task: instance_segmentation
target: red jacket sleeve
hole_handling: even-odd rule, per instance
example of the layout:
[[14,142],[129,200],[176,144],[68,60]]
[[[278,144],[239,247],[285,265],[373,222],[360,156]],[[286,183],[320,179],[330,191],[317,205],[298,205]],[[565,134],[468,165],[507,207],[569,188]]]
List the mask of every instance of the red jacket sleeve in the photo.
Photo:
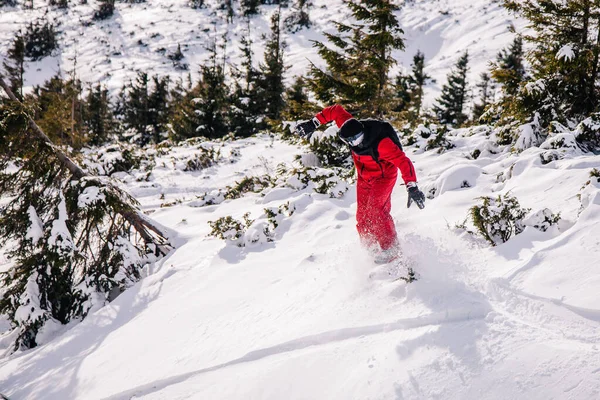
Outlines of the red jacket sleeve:
[[381,160],[390,162],[400,170],[403,179],[406,184],[410,182],[416,182],[417,179],[413,163],[411,161],[399,147],[389,138],[384,138],[379,144],[378,148],[379,158]]
[[349,113],[340,105],[335,105],[331,106],[324,109],[316,115],[316,117],[322,125],[332,121],[335,121],[338,128],[340,128],[345,122],[354,117]]

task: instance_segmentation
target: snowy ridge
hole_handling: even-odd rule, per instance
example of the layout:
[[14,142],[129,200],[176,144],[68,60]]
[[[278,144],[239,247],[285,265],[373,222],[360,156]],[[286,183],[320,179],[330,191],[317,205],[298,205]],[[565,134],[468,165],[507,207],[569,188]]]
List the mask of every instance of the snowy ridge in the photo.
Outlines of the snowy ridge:
[[[406,192],[399,183],[393,195],[393,210],[404,252],[422,278],[411,284],[368,279],[374,265],[359,243],[354,226],[355,196],[353,187],[341,198],[315,193],[311,187],[280,186],[212,205],[198,203],[198,196],[233,184],[245,176],[275,175],[278,164],[298,165],[294,158],[306,150],[266,135],[232,142],[203,142],[201,146],[218,148],[224,159],[207,169],[186,172],[182,167],[198,145],[181,145],[158,153],[151,175],[144,181],[145,171],[117,174],[157,221],[176,232],[181,247],[149,271],[145,279],[76,326],[38,348],[0,361],[0,388],[15,399],[276,399],[353,398],[430,399],[541,399],[554,398],[593,399],[600,391],[600,310],[597,303],[599,240],[595,229],[600,221],[600,183],[589,177],[597,158],[567,151],[561,159],[542,164],[545,145],[516,154],[496,145],[488,128],[452,130],[449,138],[457,147],[440,154],[411,146],[405,149],[415,164],[421,187],[430,195],[425,210],[405,209]],[[494,196],[510,192],[533,213],[545,208],[561,214],[561,222],[542,232],[530,226],[506,243],[491,248],[483,239],[455,229],[479,196]],[[294,212],[277,226],[272,241],[247,242],[245,248],[210,237],[208,222],[229,214],[239,219],[248,211],[253,219],[284,204],[293,205]],[[477,159],[470,157],[477,148],[481,153]]]

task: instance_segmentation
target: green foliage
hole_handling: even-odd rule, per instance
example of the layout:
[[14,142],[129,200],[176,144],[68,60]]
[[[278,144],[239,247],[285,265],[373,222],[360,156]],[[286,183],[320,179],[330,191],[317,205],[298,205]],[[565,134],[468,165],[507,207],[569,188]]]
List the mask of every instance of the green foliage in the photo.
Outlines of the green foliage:
[[317,157],[323,167],[349,167],[352,163],[350,149],[335,136],[327,136],[313,139],[310,144],[310,149]]
[[22,35],[20,33],[15,35],[11,45],[6,53],[6,57],[2,63],[10,88],[18,99],[23,100],[23,90],[25,67],[25,41]]
[[245,194],[250,192],[255,193],[261,192],[265,189],[274,186],[274,181],[269,175],[261,176],[246,176],[242,179],[240,181],[236,181],[233,186],[227,186],[227,189],[224,194],[224,199],[236,199],[241,197]]
[[169,97],[169,77],[152,76],[152,86],[150,86],[150,79],[147,73],[139,72],[135,82],[130,82],[124,89],[121,94],[121,101],[116,112],[122,115],[124,127],[131,130],[135,133],[133,140],[142,145],[152,142],[157,143],[165,138],[167,130]]
[[407,114],[407,119],[413,123],[418,120],[421,114],[424,86],[434,80],[424,71],[425,65],[425,56],[422,52],[418,51],[413,58],[412,67],[412,73],[406,77],[406,93],[408,97],[407,107],[405,107]]
[[271,34],[265,45],[264,62],[259,65],[260,75],[257,82],[258,96],[257,100],[261,106],[262,112],[269,120],[278,120],[285,105],[285,100],[283,96],[285,91],[284,78],[284,74],[287,68],[284,61],[284,53],[286,44],[282,37],[281,22],[280,24],[281,15],[279,10],[272,15],[271,20]]
[[109,139],[110,134],[114,132],[116,125],[113,112],[111,108],[110,99],[108,89],[100,84],[89,88],[88,95],[83,101],[82,123],[87,143],[94,146],[100,145],[106,143]]
[[495,88],[494,82],[489,74],[483,71],[480,76],[480,82],[476,86],[479,90],[480,98],[480,102],[474,104],[473,109],[473,115],[472,119],[476,124],[489,106],[493,100],[493,95]]
[[[18,332],[15,349],[26,349],[37,346],[37,334],[49,320],[63,324],[83,319],[91,309],[101,306],[138,279],[142,267],[149,261],[147,248],[122,214],[138,212],[137,202],[107,180],[89,177],[76,179],[57,161],[53,148],[32,139],[23,127],[2,139],[9,142],[9,147],[0,147],[0,197],[11,199],[0,207],[0,241],[9,244],[7,254],[13,266],[1,275],[3,290],[0,300],[0,312],[8,316],[14,329]],[[1,112],[3,126],[18,121],[18,114],[4,108]],[[16,162],[20,167],[9,172],[6,168]]]
[[58,49],[57,32],[54,25],[47,21],[42,24],[39,20],[34,23],[30,22],[23,35],[23,39],[25,43],[25,56],[29,58],[33,61],[37,61],[51,54],[53,50]]
[[447,133],[450,131],[446,125],[437,125],[432,127],[430,130],[432,137],[428,140],[424,150],[438,149],[436,151],[440,154],[446,151],[455,147],[456,146],[447,139]]
[[58,76],[54,76],[42,86],[36,86],[31,94],[26,97],[26,102],[33,105],[35,109],[34,120],[55,144],[67,145],[77,149],[83,146],[86,140],[86,134],[83,119],[83,112],[84,104],[80,97],[82,90],[80,81],[71,79],[65,80]]
[[467,82],[466,77],[468,70],[468,52],[465,52],[459,59],[451,72],[447,77],[447,82],[442,88],[442,92],[434,107],[434,111],[439,121],[444,124],[451,124],[458,127],[462,125],[467,120],[467,116],[464,112],[464,108],[467,98]]
[[526,79],[526,73],[524,65],[523,37],[517,36],[509,47],[500,51],[497,56],[495,61],[492,65],[491,77],[502,86],[504,96],[510,99],[518,94],[521,83]]
[[186,165],[184,171],[198,171],[209,167],[217,163],[221,155],[219,149],[216,150],[212,147],[207,149],[200,146],[197,151],[194,153],[193,157],[187,160]]
[[566,2],[556,0],[536,1],[526,1],[504,0],[505,7],[529,21],[530,34],[522,36],[532,49],[528,54],[528,60],[531,67],[531,82],[544,81],[543,95],[529,99],[529,104],[518,104],[530,114],[537,111],[543,116],[550,110],[552,118],[542,118],[542,128],[546,128],[553,119],[563,123],[569,119],[578,118],[598,109],[598,89],[597,85],[600,49],[600,38],[597,34],[600,24],[600,20],[597,16],[600,12],[600,4],[590,0],[574,0]]
[[313,42],[318,53],[328,66],[326,72],[311,64],[309,84],[317,99],[327,104],[341,103],[349,109],[358,111],[361,115],[380,116],[393,107],[390,100],[393,96],[389,81],[388,73],[390,68],[396,62],[391,55],[392,50],[400,50],[405,47],[401,36],[402,32],[395,14],[399,7],[388,0],[378,0],[356,1],[352,0],[344,3],[349,7],[358,23],[354,24],[336,23],[338,34],[325,33],[326,37],[334,47],[333,49],[320,42]]
[[524,230],[523,220],[530,209],[522,209],[516,197],[510,196],[508,193],[503,196],[499,195],[496,199],[489,197],[481,197],[482,204],[474,206],[470,209],[470,215],[473,223],[480,235],[484,237],[492,246],[508,241],[512,236],[517,235]]
[[600,113],[594,113],[578,125],[575,131],[576,140],[579,147],[586,151],[593,152],[597,154],[600,153]]
[[245,232],[252,222],[249,218],[250,213],[246,213],[244,216],[244,221],[235,220],[232,216],[221,217],[215,221],[209,221],[208,223],[211,228],[209,235],[222,240],[227,240],[236,242],[243,238]]

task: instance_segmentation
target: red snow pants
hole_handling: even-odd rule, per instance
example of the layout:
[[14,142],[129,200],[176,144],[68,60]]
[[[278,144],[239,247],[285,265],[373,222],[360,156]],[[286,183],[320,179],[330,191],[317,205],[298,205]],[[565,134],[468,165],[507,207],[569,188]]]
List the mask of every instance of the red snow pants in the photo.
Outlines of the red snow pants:
[[363,244],[369,247],[378,242],[381,249],[386,250],[397,244],[397,235],[393,219],[390,214],[391,208],[391,195],[397,179],[397,173],[390,176],[366,180],[359,175],[357,182],[357,211],[356,215],[358,232]]

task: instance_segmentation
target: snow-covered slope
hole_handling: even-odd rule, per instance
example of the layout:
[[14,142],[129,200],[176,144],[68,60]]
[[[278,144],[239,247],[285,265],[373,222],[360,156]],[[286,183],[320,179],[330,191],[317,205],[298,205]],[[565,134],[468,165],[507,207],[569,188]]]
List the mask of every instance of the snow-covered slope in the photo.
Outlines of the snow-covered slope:
[[[272,175],[280,163],[290,164],[304,150],[266,136],[221,144],[221,154],[233,160],[201,171],[183,172],[178,162],[194,152],[183,146],[160,156],[148,183],[121,175],[155,220],[176,230],[181,247],[150,271],[150,275],[110,304],[58,338],[34,350],[0,361],[0,389],[16,399],[459,399],[595,399],[600,394],[600,311],[596,289],[600,283],[599,259],[600,183],[585,185],[598,156],[576,156],[542,165],[539,149],[530,149],[517,156],[495,146],[485,130],[458,130],[450,138],[458,147],[443,154],[407,147],[407,152],[415,163],[421,187],[434,195],[424,210],[405,209],[406,192],[399,183],[393,195],[393,213],[405,253],[422,278],[410,284],[368,278],[374,267],[359,243],[354,226],[355,198],[353,187],[341,199],[318,194],[309,189],[277,188],[201,208],[197,196],[232,184],[244,176]],[[543,233],[528,226],[523,233],[495,248],[452,227],[463,220],[477,197],[508,192],[517,196],[522,205],[536,211],[547,207],[562,214],[562,223]],[[288,202],[295,213],[279,222],[274,241],[240,248],[208,236],[209,222],[226,215],[259,217],[265,207],[277,207]],[[468,156],[477,148],[482,153],[475,161]],[[471,187],[459,187],[465,179]]]
[[[27,65],[26,86],[39,85],[54,74],[71,72],[77,59],[76,71],[84,83],[105,82],[112,91],[118,89],[139,71],[162,75],[168,74],[176,79],[187,75],[188,71],[178,71],[168,57],[180,44],[191,73],[196,79],[200,64],[206,60],[208,45],[212,38],[227,35],[226,53],[230,63],[237,64],[240,54],[239,41],[245,30],[243,18],[236,18],[233,24],[226,24],[219,1],[207,1],[209,8],[198,10],[188,8],[186,0],[149,0],[138,4],[117,3],[117,10],[113,18],[98,23],[91,20],[97,2],[91,0],[85,5],[72,4],[68,10],[53,9],[37,3],[34,10],[6,7],[0,9],[0,57],[5,55],[15,32],[24,28],[30,22],[46,16],[57,24],[60,31],[60,50],[53,56]],[[414,0],[406,3],[398,14],[401,25],[405,32],[406,50],[394,52],[394,56],[399,62],[391,73],[395,74],[401,69],[408,70],[418,49],[425,53],[427,72],[438,82],[431,84],[425,94],[426,104],[430,104],[439,92],[449,70],[464,51],[469,50],[471,57],[470,81],[473,86],[498,51],[513,40],[508,28],[511,24],[522,25],[506,12],[498,2],[485,0]],[[350,15],[340,0],[313,0],[314,6],[310,14],[314,27],[286,36],[288,47],[286,59],[290,69],[287,76],[305,75],[310,60],[319,66],[322,62],[312,47],[312,40],[324,40],[323,32],[335,32],[333,21],[347,21]],[[270,15],[276,10],[276,6],[262,6],[263,14],[252,18],[251,28],[257,62],[262,58],[264,35],[268,33]]]

